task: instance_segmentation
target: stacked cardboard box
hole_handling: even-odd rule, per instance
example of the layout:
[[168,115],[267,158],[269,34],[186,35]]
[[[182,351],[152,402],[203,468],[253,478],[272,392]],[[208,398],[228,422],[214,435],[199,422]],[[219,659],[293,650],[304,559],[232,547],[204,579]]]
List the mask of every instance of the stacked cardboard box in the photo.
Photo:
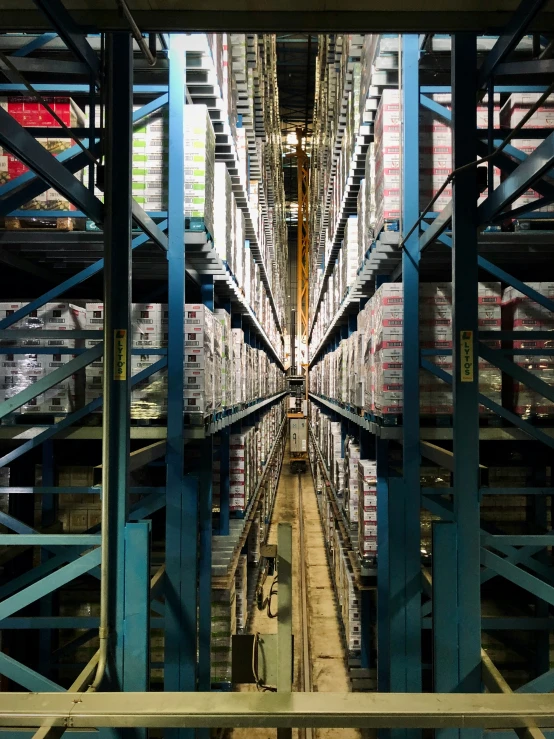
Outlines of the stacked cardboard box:
[[242,633],[245,629],[248,616],[247,605],[247,555],[240,555],[238,565],[235,574],[236,608],[236,613],[237,633]]
[[[430,201],[436,194],[452,171],[453,163],[453,147],[451,126],[445,121],[439,118],[429,109],[422,107],[420,113],[420,210],[425,209]],[[488,96],[486,96],[477,108],[477,127],[482,128],[488,128]],[[452,200],[452,187],[450,184],[435,201],[431,209],[433,211],[440,211]],[[433,100],[448,110],[452,108],[451,93],[440,93],[430,96]],[[493,121],[493,127],[498,128],[500,124],[500,95],[494,95]],[[497,167],[493,169],[494,179],[492,185],[495,189],[500,183],[500,171]],[[481,195],[479,203],[487,196],[487,191]]]
[[209,233],[213,235],[214,191],[215,146],[215,135],[207,107],[203,105],[187,106],[185,118],[185,174],[194,178],[185,183],[184,212],[186,218],[197,219],[202,219],[205,227]]
[[377,470],[375,461],[365,460],[360,459],[358,463],[358,485],[359,489],[358,498],[359,505],[358,518],[358,537],[359,553],[362,558],[375,558],[377,551]]
[[[185,353],[184,364],[186,384],[184,395],[185,413],[198,414],[211,413],[214,407],[214,322],[212,312],[205,306],[201,304],[185,304]],[[201,372],[192,376],[198,385],[198,389],[192,390],[188,381],[191,377],[190,371]]]
[[[513,288],[509,287],[504,290],[502,298],[502,308],[504,315],[505,325],[518,331],[529,331],[529,339],[513,341],[513,348],[519,350],[529,349],[531,353],[527,355],[516,355],[513,360],[517,366],[524,367],[526,371],[549,385],[554,385],[554,358],[546,352],[542,355],[541,350],[552,349],[552,341],[533,339],[533,331],[552,331],[554,327],[554,313]],[[515,412],[525,418],[538,418],[551,417],[554,413],[554,403],[525,384],[514,379],[513,386],[513,402]],[[526,283],[539,293],[554,301],[554,283],[550,282]]]
[[212,590],[211,615],[211,647],[210,658],[212,683],[231,683],[231,653],[232,635],[237,634],[237,623],[236,616],[237,612],[235,582],[233,581],[231,588],[227,590]]
[[[381,286],[358,315],[358,328],[333,351],[328,353],[310,370],[310,384],[313,392],[350,404],[380,416],[401,414],[403,407],[403,287],[401,283],[389,283]],[[452,299],[450,283],[422,283],[420,287],[421,300],[420,317],[420,340],[422,348],[442,350],[446,353],[432,357],[430,361],[440,366],[445,372],[452,373]],[[420,374],[421,412],[429,415],[452,414],[452,393],[450,386],[423,369]],[[498,332],[501,328],[501,295],[499,283],[480,283],[478,290],[478,321],[480,329]],[[496,403],[501,403],[501,372],[480,358],[479,363],[479,390]],[[487,341],[491,348],[499,348],[498,341]],[[481,414],[491,413],[486,408],[480,407]]]
[[345,461],[344,459],[345,484],[344,509],[350,524],[357,524],[358,520],[359,483],[358,476],[358,464],[360,457],[360,448],[358,443],[351,437],[347,437],[345,444]]
[[376,214],[376,230],[378,231],[386,221],[400,219],[400,152],[401,140],[400,109],[399,90],[384,89],[374,124],[375,178],[375,193],[377,209]]
[[[74,142],[67,138],[56,134],[56,130],[61,128],[59,123],[43,105],[34,98],[21,96],[0,98],[0,106],[9,113],[23,127],[38,127],[51,129],[51,133],[46,137],[37,138],[37,140],[52,156],[57,156],[72,146]],[[47,97],[46,101],[68,128],[84,125],[84,114],[72,100],[66,97]],[[52,210],[71,211],[76,209],[71,203],[52,188],[48,188],[45,192],[35,197],[23,206],[23,209],[31,211],[44,210]],[[0,149],[0,184],[4,184],[17,178],[28,171],[27,167],[11,153]],[[33,212],[28,214],[33,217]]]
[[403,333],[403,286],[399,283],[389,283],[381,286],[375,294],[374,312],[374,398],[375,412],[379,415],[398,414],[402,412],[403,392],[403,371],[402,367]]
[[[48,303],[31,313],[12,327],[30,329],[36,332],[36,338],[17,340],[4,339],[1,343],[7,353],[0,355],[0,366],[2,373],[0,384],[0,395],[4,401],[11,398],[20,392],[70,361],[72,355],[58,353],[59,348],[75,348],[75,339],[64,338],[64,332],[85,329],[85,309],[68,303]],[[31,413],[66,414],[75,409],[75,378],[71,376],[31,400],[18,409],[18,413],[33,414]],[[0,311],[3,317],[10,315],[16,310],[25,306],[25,302],[9,301],[0,305]],[[29,354],[9,353],[9,348],[16,346],[28,347]],[[41,331],[58,331],[60,338],[41,338]],[[35,347],[47,348],[51,349],[52,354],[32,353]]]
[[[132,191],[133,197],[145,210],[152,211],[167,210],[167,197],[168,183],[166,174],[169,157],[169,141],[168,112],[167,108],[161,108],[140,121],[133,129],[132,150],[133,167],[132,172]],[[189,177],[186,177],[185,189],[192,186]],[[141,106],[134,106],[136,110]]]

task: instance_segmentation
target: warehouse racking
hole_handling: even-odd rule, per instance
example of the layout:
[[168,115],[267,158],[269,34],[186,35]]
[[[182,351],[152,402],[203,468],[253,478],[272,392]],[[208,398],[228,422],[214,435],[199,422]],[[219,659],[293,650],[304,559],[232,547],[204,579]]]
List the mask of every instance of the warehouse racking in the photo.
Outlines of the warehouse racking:
[[[312,219],[310,360],[313,477],[354,549],[360,522],[349,519],[345,483],[337,484],[332,446],[343,470],[346,444],[357,443],[361,458],[376,460],[376,557],[352,562],[355,571],[372,577],[375,601],[361,602],[361,627],[367,643],[361,654],[362,666],[376,667],[378,690],[417,692],[421,690],[479,692],[483,681],[491,690],[532,692],[550,688],[552,676],[547,613],[552,598],[551,581],[543,566],[550,543],[548,456],[553,434],[547,412],[533,421],[510,406],[510,377],[547,399],[552,395],[548,375],[524,370],[511,341],[531,337],[505,323],[487,331],[478,319],[478,280],[491,280],[498,297],[501,284],[538,303],[545,315],[554,307],[547,292],[530,282],[549,278],[553,241],[548,203],[549,183],[540,178],[550,165],[551,132],[538,127],[520,134],[544,142],[523,151],[521,140],[495,151],[519,121],[499,130],[497,107],[512,95],[532,93],[524,115],[549,88],[550,79],[526,29],[535,9],[523,3],[505,34],[499,37],[390,35],[321,37],[316,95],[320,129],[316,128],[312,166]],[[401,403],[395,415],[368,408],[350,382],[366,359],[349,353],[363,333],[362,316],[372,309],[367,300],[402,280],[398,317]],[[395,151],[397,180],[396,212],[359,229],[369,240],[359,239],[352,277],[336,289],[350,243],[349,221],[364,219],[364,189],[376,176],[367,163],[387,99],[396,111],[391,130],[402,138]],[[453,341],[444,348],[427,348],[419,336],[426,315],[421,307],[421,285],[452,280]],[[430,110],[437,129],[451,127],[453,162],[440,166],[434,191],[419,197],[426,174],[419,156],[428,144],[424,136]],[[452,407],[427,419],[420,410],[420,378],[429,372],[453,387]],[[502,398],[478,387],[478,358],[502,378]],[[462,332],[469,331],[470,381],[463,381],[460,357]],[[486,166],[489,184],[478,189],[477,159],[496,153]],[[549,355],[549,343],[537,343],[530,356]],[[506,209],[532,186],[539,194]],[[342,395],[338,377],[348,384],[350,395]],[[551,334],[536,332],[532,339],[548,341]],[[322,416],[330,431],[318,437]],[[501,576],[504,590],[489,582]],[[335,385],[323,390],[336,370]],[[534,72],[533,84],[521,75]],[[483,341],[497,339],[494,350]],[[439,188],[453,169],[460,169]],[[500,227],[508,219],[513,228]]]
[[[30,169],[0,187],[0,210],[7,229],[0,231],[4,264],[13,268],[13,283],[2,284],[27,298],[3,314],[0,330],[4,350],[17,356],[44,355],[54,350],[25,343],[39,334],[22,321],[66,295],[78,305],[103,292],[105,300],[96,305],[101,330],[72,330],[64,347],[55,349],[69,361],[1,405],[2,480],[3,564],[12,575],[3,585],[1,674],[27,690],[61,690],[91,658],[89,673],[96,671],[98,640],[108,640],[107,677],[111,688],[144,691],[162,680],[166,690],[229,689],[230,643],[222,665],[211,617],[214,602],[229,599],[241,551],[258,548],[271,514],[284,450],[284,404],[283,341],[286,247],[280,144],[274,37],[239,34],[159,35],[156,67],[148,67],[130,33],[84,37],[61,6],[56,8],[53,33],[2,35],[0,47],[16,70],[10,83],[0,85],[0,96],[13,96],[31,89],[50,100],[73,100],[85,121],[71,121],[71,129],[45,129],[40,119],[19,123],[3,105],[1,146]],[[194,143],[189,121],[197,107],[207,112],[215,133],[215,161],[225,163],[238,220],[243,219],[241,261],[233,270],[229,248],[215,241],[210,219],[184,212],[185,157]],[[193,314],[202,325],[204,311],[223,322],[228,352],[232,335],[255,369],[236,366],[237,375],[251,379],[245,392],[204,413],[192,413],[183,398],[188,321]],[[132,132],[153,116],[168,123],[167,205],[146,212],[133,198],[136,166],[131,159]],[[30,414],[21,406],[100,359],[104,351],[103,394],[69,413]],[[146,345],[134,343],[131,299],[149,302],[151,311],[167,303],[164,332]],[[56,159],[36,139],[48,135],[77,140]],[[57,208],[25,206],[50,187],[66,199]],[[71,528],[62,520],[71,498],[84,510],[82,526]],[[144,388],[147,414],[134,414],[132,388]],[[250,590],[260,574],[259,555],[247,569]],[[233,507],[233,485],[240,476],[246,495]],[[40,329],[41,339],[59,341],[60,333]],[[130,366],[133,359],[144,360],[131,378]],[[242,458],[240,474],[232,467],[237,454]],[[103,407],[102,426],[94,414]],[[99,84],[103,62],[107,80]],[[197,624],[183,633],[182,623]],[[100,492],[104,523],[100,528]]]
[[[311,227],[319,231],[332,224],[330,244],[321,239],[312,264],[312,364],[314,368],[358,331],[358,318],[375,288],[403,277],[403,413],[386,423],[378,413],[360,414],[360,405],[313,392],[311,465],[328,483],[320,501],[322,515],[330,502],[361,597],[361,666],[377,665],[379,690],[479,693],[482,675],[489,690],[548,691],[552,686],[549,649],[551,589],[548,455],[553,435],[549,424],[532,424],[508,408],[479,395],[476,338],[506,342],[497,353],[479,342],[479,352],[504,372],[551,399],[550,386],[508,359],[518,334],[508,329],[487,336],[478,330],[478,279],[485,275],[514,287],[550,311],[553,301],[522,282],[548,276],[552,232],[479,231],[477,225],[491,226],[504,208],[532,183],[544,199],[517,212],[532,221],[533,208],[549,205],[551,185],[538,179],[552,164],[550,133],[534,155],[509,146],[495,160],[506,176],[478,207],[475,159],[498,146],[495,129],[474,132],[477,91],[504,94],[545,92],[545,65],[537,58],[546,41],[523,36],[538,4],[524,4],[501,38],[480,38],[464,33],[448,37],[386,36],[374,40],[397,46],[397,55],[375,45],[370,67],[376,72],[356,137],[347,138],[342,107],[332,139],[331,160],[319,160],[318,170],[336,178],[340,151],[343,180],[332,193],[324,186],[318,200],[328,209]],[[147,217],[136,207],[132,216],[145,232],[130,243],[131,193],[123,175],[129,168],[128,138],[131,124],[129,36],[114,33],[112,47],[109,110],[113,112],[106,154],[106,265],[90,265],[77,281],[106,269],[106,333],[129,324],[129,250],[144,247],[147,276],[164,257],[147,239],[168,248],[169,343],[158,361],[136,381],[169,365],[170,398],[167,428],[128,425],[128,383],[106,382],[104,429],[105,461],[103,498],[109,493],[110,553],[117,561],[111,585],[111,619],[119,640],[110,666],[114,686],[145,691],[149,607],[157,614],[149,624],[166,630],[165,686],[178,690],[209,687],[210,596],[217,576],[222,590],[232,589],[232,574],[259,500],[269,517],[280,463],[280,435],[270,451],[264,478],[258,483],[244,519],[228,517],[223,487],[213,563],[212,569],[212,435],[218,431],[224,455],[234,423],[279,402],[280,393],[184,430],[182,422],[182,320],[185,276],[196,301],[213,308],[216,296],[230,302],[251,343],[263,345],[278,365],[281,355],[203,233],[185,231],[181,203],[182,175],[175,163],[182,152],[186,90],[195,101],[188,60],[170,65],[168,85],[135,87],[137,98],[167,95],[173,136],[168,211]],[[373,137],[371,111],[377,111],[382,90],[399,83],[403,126],[401,211],[386,230],[375,233],[369,251],[362,254],[347,295],[318,323],[351,215],[358,211],[361,164]],[[340,458],[357,438],[361,459],[375,459],[378,547],[374,563],[354,556],[355,537],[315,428],[323,415],[339,426]],[[463,383],[456,341],[452,377],[429,358],[444,355],[421,347],[419,337],[419,282],[448,280],[452,261],[454,335],[468,331],[473,380]],[[452,205],[420,215],[419,111],[425,107],[453,126],[455,167],[472,166],[455,174]],[[49,497],[59,493],[52,472],[52,438],[100,440],[100,428],[76,425],[78,416],[45,428],[2,425],[0,434],[11,459],[42,444],[42,486],[8,487],[17,502],[32,492],[43,497],[44,525],[51,519]],[[168,472],[165,488],[136,485],[129,492],[149,495],[130,515],[135,519],[165,503],[172,515],[167,530],[169,559],[157,559],[153,581],[145,553],[149,533],[146,525],[124,520],[125,467],[138,470],[164,455]],[[2,670],[37,692],[58,689],[48,675],[51,644],[46,626],[97,628],[97,617],[52,616],[54,605],[43,599],[43,613],[3,622],[14,629],[42,626],[39,669],[31,669],[4,654]],[[98,567],[98,532],[71,535],[38,533],[10,511],[2,520],[17,527],[18,542],[43,548],[79,544],[86,553],[71,563],[71,576],[81,567]],[[93,214],[102,222],[100,206],[40,154],[18,128],[17,151],[49,183],[62,189],[81,209],[72,216]],[[419,401],[420,368],[454,385],[453,415],[423,426]],[[329,38],[329,63],[346,75],[345,103],[363,55],[362,38]],[[41,251],[58,269],[75,244],[98,260],[100,235],[52,234]],[[25,233],[9,232],[3,259],[22,269],[25,255],[36,264],[40,252]],[[485,502],[523,499],[524,525],[503,530],[501,515]],[[422,558],[422,506],[441,520],[433,532],[433,556]],[[525,665],[502,662],[503,679],[490,660],[496,634],[498,654],[524,652]],[[501,464],[517,472],[517,484],[493,485],[491,472]],[[188,452],[207,463],[199,480],[183,473]],[[42,92],[93,95],[88,83],[80,90],[60,82],[45,87]],[[72,45],[82,63],[92,64],[87,39],[77,34]],[[65,555],[45,553],[36,575],[58,566]],[[479,403],[488,406],[507,423],[479,422]],[[498,575],[511,584],[503,592],[480,589]],[[218,131],[221,156],[234,156],[227,131]],[[96,495],[97,486],[65,486],[71,494]],[[33,594],[48,595],[53,581],[43,577]],[[174,59],[186,51],[175,36],[168,41]],[[537,85],[519,84],[518,73],[537,75]],[[442,703],[468,717],[467,704],[449,703],[441,696]],[[181,623],[186,620],[197,625],[184,641]],[[431,96],[452,94],[453,110]],[[374,591],[377,597],[375,642],[371,617]],[[47,279],[44,265],[32,270],[37,279]],[[41,37],[22,49],[29,51],[50,39]],[[261,121],[264,105],[258,97],[256,122]],[[275,295],[271,311],[282,326]],[[13,217],[26,217],[7,199]],[[538,340],[550,341],[549,331],[533,335]],[[166,606],[156,599],[164,587]],[[524,704],[514,695],[515,712]],[[436,466],[422,468],[422,457]],[[70,164],[77,171],[86,159]],[[516,62],[504,61],[515,50]],[[6,418],[16,406],[5,405]],[[478,709],[488,710],[485,696]]]

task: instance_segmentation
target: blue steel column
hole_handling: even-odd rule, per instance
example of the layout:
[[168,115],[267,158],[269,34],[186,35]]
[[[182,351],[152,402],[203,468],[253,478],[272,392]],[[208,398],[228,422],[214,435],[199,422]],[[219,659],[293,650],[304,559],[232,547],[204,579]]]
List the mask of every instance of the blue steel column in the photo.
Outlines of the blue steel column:
[[[169,162],[168,219],[168,391],[166,503],[166,595],[164,687],[166,691],[194,691],[196,687],[197,629],[198,484],[194,478],[184,476],[184,434],[183,423],[184,407],[183,398],[184,376],[183,360],[184,352],[185,257],[184,180],[184,129],[186,74],[186,56],[182,35],[171,35],[169,47],[170,74],[169,83],[169,143],[171,154]],[[182,739],[192,739],[195,730],[187,729],[166,730],[164,736]]]
[[227,427],[220,432],[220,506],[219,535],[229,535],[230,515],[230,428]]
[[[458,679],[458,625],[452,617],[452,604],[457,603],[457,580],[451,574],[456,570],[457,540],[455,523],[441,521],[433,524],[432,535],[433,566],[432,589],[433,639],[433,690],[438,693],[450,693],[456,690]],[[442,729],[435,732],[437,739],[455,739],[460,734],[458,729]]]
[[[404,640],[391,638],[392,662],[395,652],[403,650],[404,659],[398,675],[391,674],[391,690],[421,691],[421,611],[420,526],[419,373],[419,248],[418,228],[404,244],[402,262],[404,286],[404,307],[403,324],[404,328],[403,469],[403,477],[394,488],[395,505],[404,512],[404,539],[403,564],[403,595],[399,608],[404,611]],[[417,35],[403,35],[402,40],[402,116],[404,123],[402,127],[402,229],[406,234],[419,217],[419,42]],[[389,510],[389,525],[391,532],[391,570],[396,556],[393,545],[395,527],[401,526]],[[391,571],[391,579],[397,575]]]
[[[198,689],[202,691],[209,691],[211,686],[210,671],[211,629],[211,577],[212,555],[212,483],[213,445],[212,436],[207,436],[202,443],[202,455],[199,484],[199,539],[200,543],[199,560],[199,589],[198,593],[199,619]],[[201,295],[203,306],[213,312],[214,310],[214,284],[212,275],[201,275]],[[209,736],[209,730],[198,730],[197,737]]]
[[[51,677],[52,631],[44,629],[39,632],[39,669],[42,674]],[[54,487],[54,466],[53,443],[51,439],[42,444],[42,486],[49,487]],[[44,531],[56,521],[57,502],[57,496],[50,494],[40,496],[41,502],[41,523]],[[54,597],[51,593],[40,599],[40,617],[53,616]],[[46,562],[53,555],[45,548],[41,548],[41,562]]]
[[[475,166],[456,175],[453,188],[452,252],[453,324],[453,401],[454,405],[453,436],[454,465],[453,484],[454,507],[458,541],[456,574],[458,591],[457,609],[452,615],[457,620],[458,634],[459,676],[458,691],[478,693],[481,689],[480,537],[479,484],[478,478],[479,446],[478,374],[476,346],[478,323],[477,177]],[[453,164],[454,170],[476,160],[476,100],[477,64],[475,35],[461,33],[453,35],[452,46],[453,135]]]
[[132,69],[132,47],[130,33],[115,33],[108,36],[108,63],[106,185],[105,257],[104,286],[105,315],[104,338],[103,490],[108,502],[108,521],[104,520],[104,526],[108,526],[108,567],[109,607],[108,615],[110,644],[108,665],[112,691],[123,688],[125,565],[125,527],[127,508],[128,471],[130,428],[130,351],[131,249],[131,191]]

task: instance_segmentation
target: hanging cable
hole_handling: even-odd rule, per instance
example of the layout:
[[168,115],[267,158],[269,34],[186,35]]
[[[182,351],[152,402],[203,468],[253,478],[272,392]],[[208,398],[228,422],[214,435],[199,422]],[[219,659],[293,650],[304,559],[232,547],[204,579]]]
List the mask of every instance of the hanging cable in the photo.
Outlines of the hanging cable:
[[149,65],[153,67],[156,65],[156,56],[151,53],[149,46],[146,42],[131,13],[125,1],[126,0],[116,0],[118,6],[129,24],[133,36],[140,48]]

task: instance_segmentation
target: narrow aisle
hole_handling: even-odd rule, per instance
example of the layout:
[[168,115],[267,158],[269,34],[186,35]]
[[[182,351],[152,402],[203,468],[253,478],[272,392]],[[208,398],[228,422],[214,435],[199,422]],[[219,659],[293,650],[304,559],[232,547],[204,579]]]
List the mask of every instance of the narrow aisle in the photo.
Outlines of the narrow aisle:
[[[311,473],[307,471],[302,477],[304,534],[306,543],[305,555],[307,570],[309,632],[313,690],[320,692],[348,692],[349,686],[344,651],[340,634],[334,593],[327,560],[323,535]],[[295,642],[294,659],[294,691],[302,690],[302,655],[301,592],[299,567],[300,559],[299,516],[299,492],[298,475],[291,474],[288,445],[285,453],[268,540],[269,544],[277,544],[278,522],[292,523],[293,537],[293,560],[292,567],[293,589],[293,630]],[[266,610],[256,610],[250,622],[250,633],[277,633],[277,619],[268,617]],[[234,729],[230,735],[233,739],[276,739],[277,733],[275,729]],[[361,733],[352,729],[319,729],[311,735],[316,739],[359,739]],[[268,597],[273,578],[268,576],[264,586],[264,599]],[[240,689],[246,691],[257,691],[255,686],[242,685]],[[298,730],[293,730],[293,739],[300,739]],[[276,611],[277,599],[273,598],[272,609]]]

